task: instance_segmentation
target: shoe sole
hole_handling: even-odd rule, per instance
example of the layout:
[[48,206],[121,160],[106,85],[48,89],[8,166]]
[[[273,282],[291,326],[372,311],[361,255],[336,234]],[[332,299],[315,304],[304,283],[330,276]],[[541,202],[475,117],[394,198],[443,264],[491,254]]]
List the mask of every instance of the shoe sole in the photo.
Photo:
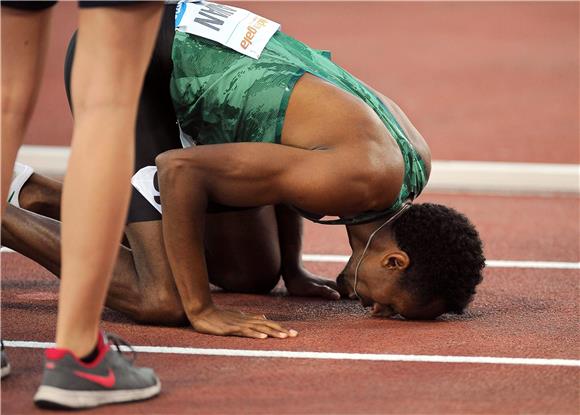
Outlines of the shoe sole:
[[128,390],[83,391],[68,390],[50,386],[41,385],[34,397],[34,401],[36,405],[42,408],[65,408],[72,409],[89,408],[109,404],[124,403],[143,400],[151,398],[159,394],[161,389],[161,384],[158,380],[155,385],[147,388]]
[[11,367],[10,364],[7,364],[7,365],[1,368],[0,374],[0,378],[3,378],[9,375],[11,371]]

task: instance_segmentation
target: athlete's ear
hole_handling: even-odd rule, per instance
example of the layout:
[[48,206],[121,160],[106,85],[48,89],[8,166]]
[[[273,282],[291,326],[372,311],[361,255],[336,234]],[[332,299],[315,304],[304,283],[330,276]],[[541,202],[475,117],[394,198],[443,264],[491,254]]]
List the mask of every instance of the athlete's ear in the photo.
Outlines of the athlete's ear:
[[397,270],[401,271],[406,269],[410,264],[410,260],[408,256],[405,252],[400,250],[395,250],[397,251],[392,251],[388,253],[382,258],[381,262],[381,266],[385,268],[393,271]]

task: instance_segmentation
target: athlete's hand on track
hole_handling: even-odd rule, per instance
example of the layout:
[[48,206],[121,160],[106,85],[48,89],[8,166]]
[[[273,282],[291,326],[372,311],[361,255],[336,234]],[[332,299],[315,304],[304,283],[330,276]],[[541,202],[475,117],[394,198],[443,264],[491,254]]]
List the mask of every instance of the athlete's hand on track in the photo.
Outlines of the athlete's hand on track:
[[316,297],[320,297],[329,300],[339,300],[341,296],[337,290],[337,286],[335,281],[325,279],[317,277],[300,267],[297,271],[284,273],[284,281],[289,295],[293,296]]
[[263,315],[250,315],[242,312],[220,309],[212,305],[194,316],[190,316],[190,321],[194,329],[201,333],[226,336],[236,336],[263,339],[268,337],[281,338],[296,337],[298,333],[294,330],[289,330],[272,321],[270,321]]

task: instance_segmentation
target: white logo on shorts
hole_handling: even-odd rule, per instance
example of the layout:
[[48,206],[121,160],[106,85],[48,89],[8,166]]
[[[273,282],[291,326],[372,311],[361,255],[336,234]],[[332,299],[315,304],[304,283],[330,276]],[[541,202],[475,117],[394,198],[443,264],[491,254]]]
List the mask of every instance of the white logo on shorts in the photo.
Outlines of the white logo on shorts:
[[146,166],[135,173],[131,180],[132,184],[147,201],[161,213],[162,213],[162,209],[161,204],[157,178],[157,166]]

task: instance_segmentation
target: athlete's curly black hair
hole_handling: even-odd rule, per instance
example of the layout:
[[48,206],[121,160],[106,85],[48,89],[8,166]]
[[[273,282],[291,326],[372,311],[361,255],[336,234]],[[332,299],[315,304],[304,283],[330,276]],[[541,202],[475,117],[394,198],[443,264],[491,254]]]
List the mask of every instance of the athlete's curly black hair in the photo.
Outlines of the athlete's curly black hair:
[[408,291],[422,304],[427,304],[434,300],[442,300],[446,308],[444,312],[461,314],[472,299],[477,285],[482,281],[482,271],[485,265],[485,259],[479,234],[467,217],[451,208],[436,204],[425,203],[413,205],[399,218],[393,224],[393,232],[398,245],[410,257],[410,265],[405,271],[400,281],[401,286]]

